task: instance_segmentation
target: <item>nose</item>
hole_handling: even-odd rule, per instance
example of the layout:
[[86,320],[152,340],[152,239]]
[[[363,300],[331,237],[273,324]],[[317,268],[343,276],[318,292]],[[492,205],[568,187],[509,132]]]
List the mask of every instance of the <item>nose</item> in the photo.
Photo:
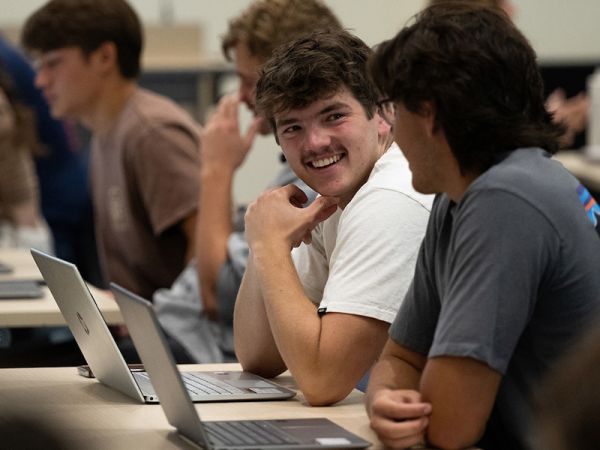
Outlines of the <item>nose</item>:
[[43,69],[39,69],[38,71],[37,69],[35,76],[34,83],[36,87],[42,89],[46,86],[48,82],[46,73]]
[[316,125],[314,126],[309,126],[306,131],[306,135],[305,144],[307,150],[316,152],[323,149],[328,148],[331,144],[331,137],[325,128]]
[[255,91],[254,87],[249,86],[244,83],[240,83],[238,92],[239,96],[241,102],[245,103],[250,109],[254,109],[255,97]]

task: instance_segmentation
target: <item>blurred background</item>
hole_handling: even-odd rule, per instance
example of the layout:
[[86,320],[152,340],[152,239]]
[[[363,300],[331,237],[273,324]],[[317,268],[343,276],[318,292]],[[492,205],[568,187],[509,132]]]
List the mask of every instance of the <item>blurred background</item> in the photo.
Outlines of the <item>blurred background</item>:
[[[234,90],[236,85],[231,66],[225,62],[220,52],[220,36],[225,31],[228,19],[237,14],[249,4],[249,0],[129,0],[145,23],[147,44],[144,59],[143,85],[169,96],[185,106],[201,123],[216,99],[224,92]],[[585,89],[587,77],[600,63],[600,0],[513,0],[516,9],[515,22],[529,39],[538,53],[546,83],[547,94],[560,85],[570,97]],[[344,24],[371,45],[393,36],[411,16],[425,6],[427,0],[325,0]],[[259,137],[258,144],[236,176],[235,199],[244,203],[256,197],[277,169],[277,147],[272,136]],[[18,40],[19,26],[31,12],[43,4],[44,0],[1,1],[0,30],[11,40]],[[575,147],[584,145],[585,133],[575,140]],[[248,121],[249,113],[243,120]]]

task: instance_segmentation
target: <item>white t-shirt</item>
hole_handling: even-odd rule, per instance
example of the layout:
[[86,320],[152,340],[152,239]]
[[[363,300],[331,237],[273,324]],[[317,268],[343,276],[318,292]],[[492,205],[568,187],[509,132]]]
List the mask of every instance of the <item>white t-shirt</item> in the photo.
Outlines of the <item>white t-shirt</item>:
[[320,312],[337,312],[365,316],[392,323],[413,277],[418,250],[425,233],[433,198],[416,192],[411,183],[412,176],[408,164],[397,145],[393,144],[375,165],[368,180],[359,190],[344,210],[339,209],[330,218],[318,225],[312,234],[312,245],[302,245],[293,251],[292,256],[306,294],[318,306]]

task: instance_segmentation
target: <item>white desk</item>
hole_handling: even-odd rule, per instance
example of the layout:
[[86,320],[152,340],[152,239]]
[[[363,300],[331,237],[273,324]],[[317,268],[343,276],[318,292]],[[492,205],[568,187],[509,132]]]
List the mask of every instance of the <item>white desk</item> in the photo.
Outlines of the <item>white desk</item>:
[[[0,327],[29,327],[66,325],[64,319],[55,301],[47,287],[43,287],[44,297],[39,299],[28,299],[0,300]],[[0,249],[0,261],[13,267],[15,272],[8,274],[0,274],[0,280],[43,279],[28,250],[20,249]],[[110,294],[90,285],[90,290],[96,301],[107,323],[112,324],[124,323],[118,306]]]
[[[0,369],[0,420],[22,409],[49,422],[64,440],[74,448],[118,450],[123,449],[183,449],[194,448],[178,437],[167,421],[160,406],[139,404],[127,397],[104,386],[95,380],[86,379],[77,375],[75,368],[36,368],[32,369]],[[355,390],[348,398],[332,407],[307,407],[301,394],[293,399],[285,401],[196,404],[196,409],[204,420],[299,418],[326,417],[374,444],[371,449],[383,449],[370,428],[363,404],[363,394]],[[222,364],[218,365],[184,366],[188,369],[193,368],[207,370],[239,369],[238,365]],[[276,380],[289,387],[295,388],[292,378],[284,375]]]

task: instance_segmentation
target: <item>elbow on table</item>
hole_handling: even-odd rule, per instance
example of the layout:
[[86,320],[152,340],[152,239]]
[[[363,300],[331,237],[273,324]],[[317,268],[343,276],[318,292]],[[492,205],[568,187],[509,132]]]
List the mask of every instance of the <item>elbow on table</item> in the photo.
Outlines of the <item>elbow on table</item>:
[[329,383],[323,382],[314,382],[302,383],[297,380],[299,387],[302,392],[307,403],[311,406],[329,406],[342,400],[348,396],[352,390],[354,386],[346,387],[342,386],[334,381]]
[[441,450],[458,450],[470,447],[476,444],[484,433],[469,432],[469,430],[460,430],[456,427],[448,426],[442,428],[433,426],[432,428],[431,423],[427,431],[427,442],[432,446]]
[[258,358],[250,358],[238,355],[236,355],[238,360],[244,371],[252,373],[260,376],[266,378],[273,378],[281,374],[286,368],[276,367],[266,361],[262,360]]

